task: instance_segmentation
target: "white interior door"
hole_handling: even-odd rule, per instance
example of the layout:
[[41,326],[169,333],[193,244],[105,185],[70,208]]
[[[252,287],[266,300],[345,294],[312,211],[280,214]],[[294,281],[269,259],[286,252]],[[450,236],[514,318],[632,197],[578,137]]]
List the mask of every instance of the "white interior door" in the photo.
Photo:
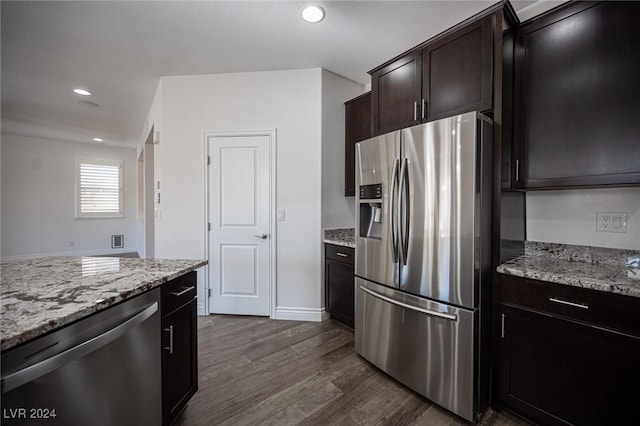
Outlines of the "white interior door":
[[207,142],[210,159],[209,172],[209,219],[211,226],[209,237],[209,286],[211,290],[209,304],[211,313],[269,316],[270,310],[271,245],[270,192],[271,185],[270,134],[239,134],[230,136],[209,136]]

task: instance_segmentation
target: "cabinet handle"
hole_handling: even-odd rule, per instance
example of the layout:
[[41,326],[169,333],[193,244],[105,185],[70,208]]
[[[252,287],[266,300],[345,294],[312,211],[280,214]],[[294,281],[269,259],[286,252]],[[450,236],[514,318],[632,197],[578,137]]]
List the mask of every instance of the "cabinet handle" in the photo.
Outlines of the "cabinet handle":
[[501,314],[501,338],[504,339],[505,335],[505,322],[506,316],[503,312],[503,314]]
[[580,308],[583,309],[589,309],[588,305],[572,302],[554,298],[549,298],[549,301],[574,307]]
[[515,169],[515,180],[517,183],[520,179],[520,172],[519,174],[520,164],[519,159],[516,159]]
[[337,256],[347,258],[348,256],[349,255],[340,252],[336,252],[336,254]]
[[413,118],[414,121],[417,121],[417,112],[418,102],[416,101],[414,101],[414,109],[413,113],[414,117]]
[[195,288],[194,286],[189,286],[191,287],[185,288],[179,292],[170,292],[170,294],[177,297],[182,296],[182,295],[187,293]]
[[422,99],[421,104],[421,118],[424,119],[425,119],[426,115],[426,103],[425,99]]
[[164,349],[169,351],[170,354],[173,354],[173,345],[174,347],[173,341],[174,343],[173,334],[173,326],[169,326],[169,328],[165,328],[164,331],[169,332],[169,346],[164,348]]

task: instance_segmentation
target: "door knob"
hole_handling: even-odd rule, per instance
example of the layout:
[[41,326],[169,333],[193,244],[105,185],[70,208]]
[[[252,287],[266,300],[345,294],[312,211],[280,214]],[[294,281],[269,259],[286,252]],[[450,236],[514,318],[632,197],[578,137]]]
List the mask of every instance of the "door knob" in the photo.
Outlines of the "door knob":
[[257,235],[253,235],[256,237],[265,240],[263,239],[267,239],[268,235],[268,234],[265,233],[263,234]]

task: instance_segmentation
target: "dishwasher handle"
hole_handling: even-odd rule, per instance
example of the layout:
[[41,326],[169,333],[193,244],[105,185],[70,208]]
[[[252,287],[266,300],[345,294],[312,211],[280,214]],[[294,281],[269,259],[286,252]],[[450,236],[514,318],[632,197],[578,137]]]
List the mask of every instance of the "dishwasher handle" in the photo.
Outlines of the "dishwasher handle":
[[84,356],[108,344],[137,326],[146,320],[158,311],[158,302],[154,302],[127,320],[99,335],[67,350],[40,362],[2,377],[0,384],[3,393],[10,391],[22,385],[32,381],[75,360]]

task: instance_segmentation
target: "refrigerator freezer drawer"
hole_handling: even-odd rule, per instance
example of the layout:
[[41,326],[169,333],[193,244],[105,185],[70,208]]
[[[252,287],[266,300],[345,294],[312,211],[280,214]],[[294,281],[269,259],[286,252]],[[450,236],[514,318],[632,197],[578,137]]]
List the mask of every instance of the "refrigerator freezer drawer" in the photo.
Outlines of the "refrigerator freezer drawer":
[[474,342],[473,333],[477,312],[458,308],[424,299],[356,278],[355,327],[355,350],[373,364],[408,387],[445,408],[470,421],[475,421],[474,392]]

